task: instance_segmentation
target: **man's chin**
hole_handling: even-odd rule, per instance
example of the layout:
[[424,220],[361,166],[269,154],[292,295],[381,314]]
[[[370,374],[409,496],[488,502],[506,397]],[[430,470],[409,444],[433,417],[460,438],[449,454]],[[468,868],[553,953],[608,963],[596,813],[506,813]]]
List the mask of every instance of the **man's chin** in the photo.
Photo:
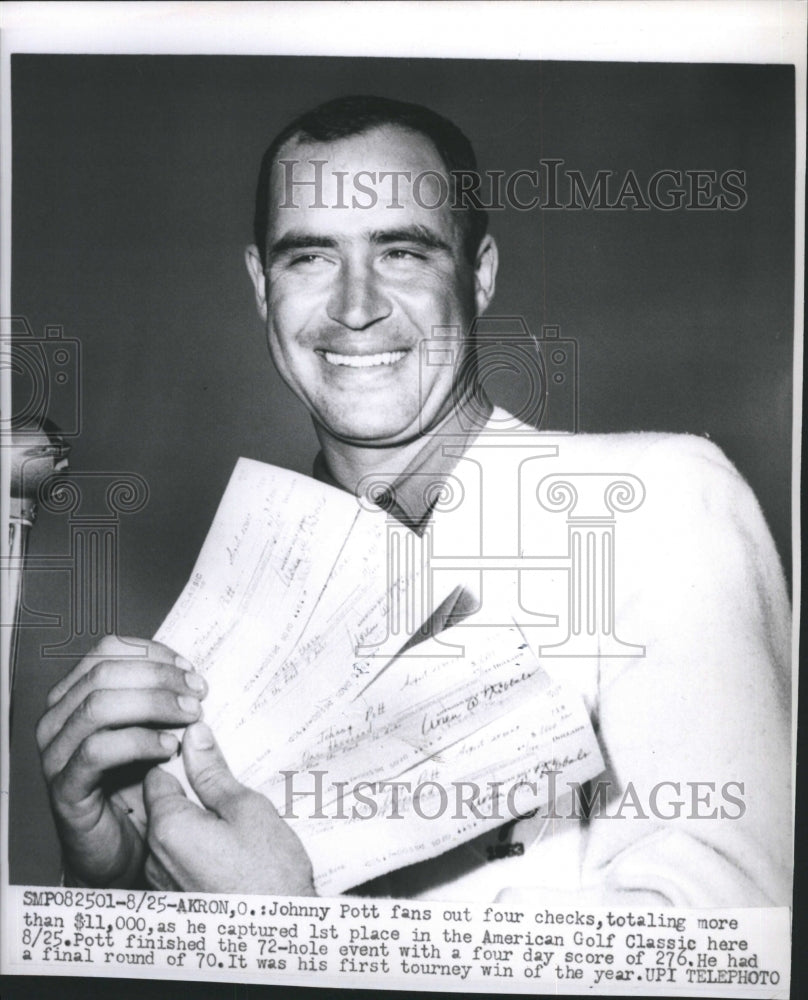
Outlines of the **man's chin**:
[[418,437],[423,432],[417,415],[410,420],[403,419],[399,421],[352,421],[324,420],[315,416],[315,424],[319,436],[324,435],[347,446],[358,448],[383,448],[404,445]]

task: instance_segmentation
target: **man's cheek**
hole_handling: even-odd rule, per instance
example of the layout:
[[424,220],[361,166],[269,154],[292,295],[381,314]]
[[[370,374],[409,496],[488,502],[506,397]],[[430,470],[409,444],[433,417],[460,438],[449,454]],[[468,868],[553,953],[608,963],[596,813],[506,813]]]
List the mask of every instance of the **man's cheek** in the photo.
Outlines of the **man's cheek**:
[[323,374],[319,369],[318,360],[312,351],[304,353],[299,350],[288,350],[281,346],[273,357],[276,366],[281,376],[298,398],[307,399],[316,394],[323,384]]
[[324,315],[323,296],[313,287],[304,295],[297,287],[293,290],[286,288],[282,284],[273,290],[268,299],[268,321],[274,331],[276,337],[282,342],[292,342],[304,340],[306,328],[316,328],[318,319]]
[[306,358],[304,350],[296,343],[295,339],[286,335],[281,336],[276,329],[270,326],[267,332],[267,343],[271,359],[284,381],[297,393],[297,386],[300,381],[305,378]]
[[446,336],[446,327],[457,327],[460,333],[466,332],[462,327],[467,324],[466,315],[457,298],[443,290],[441,294],[435,294],[431,288],[420,287],[408,289],[407,294],[396,295],[396,303],[400,312],[421,335],[420,339],[429,340],[438,336]]
[[431,367],[423,367],[417,389],[417,402],[416,409],[420,411],[423,424],[427,426],[443,408],[452,395],[453,377],[453,370],[451,366]]

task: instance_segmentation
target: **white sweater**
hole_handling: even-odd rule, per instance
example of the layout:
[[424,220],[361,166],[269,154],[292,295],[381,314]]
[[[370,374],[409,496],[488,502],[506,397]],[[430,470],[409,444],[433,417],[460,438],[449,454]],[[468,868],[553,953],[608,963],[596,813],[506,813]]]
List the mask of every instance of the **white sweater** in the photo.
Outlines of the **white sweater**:
[[[718,447],[692,436],[649,433],[569,436],[541,434],[508,423],[506,413],[496,409],[488,429],[459,462],[454,473],[463,488],[463,502],[432,518],[436,552],[503,555],[517,543],[523,555],[563,555],[567,550],[567,513],[547,511],[535,498],[538,484],[549,475],[578,477],[578,517],[603,483],[597,475],[636,476],[646,492],[639,507],[614,519],[614,616],[619,639],[645,647],[645,656],[552,656],[547,648],[564,640],[569,630],[567,571],[486,574],[483,600],[509,605],[547,672],[580,691],[598,736],[612,792],[606,815],[541,822],[536,817],[517,822],[510,839],[524,844],[524,855],[486,861],[486,845],[498,842],[496,834],[456,848],[438,858],[393,874],[378,888],[393,895],[447,899],[529,900],[538,904],[729,906],[788,905],[791,891],[791,636],[787,594],[777,554],[753,493]],[[558,616],[557,626],[531,627],[530,610]],[[648,801],[658,785],[657,811],[673,818],[655,817]],[[618,808],[629,784],[635,795]],[[677,819],[672,801],[683,802]]]

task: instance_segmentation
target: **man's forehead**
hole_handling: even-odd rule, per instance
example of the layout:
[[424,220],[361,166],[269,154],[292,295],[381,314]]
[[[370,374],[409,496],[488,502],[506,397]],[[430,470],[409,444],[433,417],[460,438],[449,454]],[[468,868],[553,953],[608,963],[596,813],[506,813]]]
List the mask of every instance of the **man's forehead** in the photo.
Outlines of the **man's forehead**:
[[439,153],[427,137],[399,126],[382,126],[359,134],[325,142],[291,139],[281,149],[272,170],[269,203],[269,229],[278,232],[301,224],[301,216],[307,216],[306,226],[315,224],[326,229],[377,229],[381,225],[399,224],[404,217],[446,233],[455,228],[450,207],[448,171]]
[[325,160],[324,174],[347,170],[354,173],[361,171],[377,172],[384,170],[421,171],[434,170],[446,175],[446,167],[434,144],[427,136],[402,126],[390,124],[373,127],[357,134],[326,141],[292,137],[280,148],[273,171],[273,178],[279,174],[278,163],[282,160],[291,160],[306,164],[314,160]]

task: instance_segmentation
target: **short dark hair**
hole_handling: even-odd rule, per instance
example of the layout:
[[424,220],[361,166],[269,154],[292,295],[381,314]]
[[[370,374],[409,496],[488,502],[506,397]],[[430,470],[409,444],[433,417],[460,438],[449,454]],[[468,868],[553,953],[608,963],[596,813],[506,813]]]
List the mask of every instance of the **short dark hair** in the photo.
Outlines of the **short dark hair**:
[[[266,263],[266,246],[269,211],[269,183],[272,168],[283,145],[292,138],[321,142],[356,136],[378,127],[393,126],[410,130],[428,138],[435,147],[449,173],[449,183],[454,186],[456,173],[477,172],[477,162],[472,145],[463,132],[450,120],[421,105],[371,95],[350,95],[330,100],[297,117],[278,133],[264,153],[258,178],[254,220],[254,239],[262,261]],[[480,244],[487,230],[487,213],[471,199],[464,199],[463,205],[456,205],[453,197],[452,208],[456,211],[466,256],[473,262]]]

